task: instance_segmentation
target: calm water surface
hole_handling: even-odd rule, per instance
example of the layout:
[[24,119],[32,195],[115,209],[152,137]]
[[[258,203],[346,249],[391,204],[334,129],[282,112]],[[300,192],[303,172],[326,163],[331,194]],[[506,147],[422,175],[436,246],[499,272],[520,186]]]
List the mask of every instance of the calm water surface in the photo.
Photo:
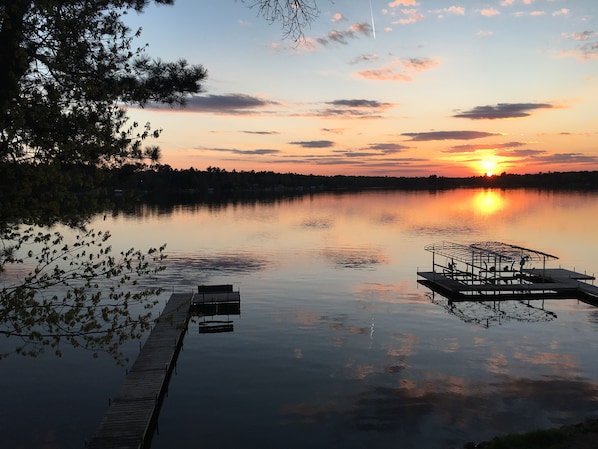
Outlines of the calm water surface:
[[[159,420],[159,433],[154,436],[153,448],[216,447],[220,448],[387,447],[443,449],[505,433],[576,422],[590,416],[598,417],[598,309],[575,300],[504,304],[499,311],[481,304],[464,304],[449,312],[445,301],[417,284],[416,270],[431,268],[432,260],[424,245],[442,240],[464,242],[498,240],[559,255],[556,265],[594,274],[598,267],[595,219],[598,215],[598,195],[528,191],[457,190],[448,192],[325,194],[271,202],[219,206],[197,205],[161,210],[145,208],[135,214],[95,219],[94,228],[111,230],[114,247],[149,247],[167,243],[168,269],[157,281],[170,291],[193,291],[198,284],[231,283],[241,291],[241,314],[222,318],[234,321],[234,332],[207,334],[199,332],[201,318],[191,323]],[[3,359],[0,379],[3,397],[0,413],[3,448],[80,448],[93,432],[125,373],[105,356],[95,360],[85,351],[66,351],[64,358]],[[125,349],[134,358],[140,343],[131,341]]]

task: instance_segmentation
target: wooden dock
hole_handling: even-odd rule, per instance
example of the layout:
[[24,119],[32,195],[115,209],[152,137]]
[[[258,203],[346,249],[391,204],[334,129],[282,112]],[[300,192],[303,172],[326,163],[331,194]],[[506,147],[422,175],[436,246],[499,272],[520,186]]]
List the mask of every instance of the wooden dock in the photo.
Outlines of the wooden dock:
[[154,431],[163,397],[167,389],[169,380],[177,359],[188,324],[190,316],[189,311],[192,293],[173,293],[153,329],[131,369],[128,373],[118,393],[111,403],[99,426],[96,433],[86,447],[92,449],[145,449],[149,448]]
[[[200,318],[202,320],[198,323],[199,333],[213,333],[234,332],[234,324],[230,317],[232,315],[240,315],[240,291],[233,291],[233,285],[222,285],[198,286],[198,292],[192,296],[190,310],[192,315]],[[213,319],[217,316],[228,316],[227,320]]]
[[240,292],[232,290],[234,285],[226,284],[224,285],[218,285],[198,286],[198,292],[192,296],[190,308],[192,314],[208,316],[211,315],[240,315]]

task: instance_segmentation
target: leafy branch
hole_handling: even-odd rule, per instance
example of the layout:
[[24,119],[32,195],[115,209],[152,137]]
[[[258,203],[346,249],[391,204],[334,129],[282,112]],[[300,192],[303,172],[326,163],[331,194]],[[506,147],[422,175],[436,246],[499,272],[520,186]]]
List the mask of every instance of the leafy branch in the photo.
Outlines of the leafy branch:
[[[141,337],[152,325],[152,308],[162,290],[139,282],[150,279],[165,268],[162,264],[165,246],[150,249],[146,252],[133,249],[114,254],[108,242],[111,233],[78,228],[74,241],[66,244],[64,235],[57,231],[49,232],[30,226],[14,226],[3,229],[0,238],[0,279],[5,284],[0,291],[0,334],[15,339],[14,353],[35,356],[49,348],[60,356],[63,343],[93,351],[96,356],[100,351],[108,353],[121,363],[124,359],[119,347],[127,340]],[[0,358],[9,355],[5,352]]]

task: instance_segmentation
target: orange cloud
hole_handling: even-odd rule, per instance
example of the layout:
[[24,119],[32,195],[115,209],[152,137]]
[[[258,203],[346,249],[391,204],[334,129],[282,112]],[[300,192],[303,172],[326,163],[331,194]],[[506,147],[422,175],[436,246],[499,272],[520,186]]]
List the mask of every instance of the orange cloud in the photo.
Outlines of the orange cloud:
[[387,5],[393,8],[401,6],[415,6],[419,4],[414,0],[395,0]]
[[437,60],[429,58],[407,58],[409,59],[398,60],[398,59],[391,62],[388,66],[376,69],[365,70],[356,72],[356,75],[360,78],[375,80],[409,82],[413,81],[411,74],[426,71],[440,64]]
[[501,14],[499,13],[501,12],[493,8],[488,8],[480,10],[480,14],[483,16],[489,17],[497,15]]
[[365,70],[357,72],[357,76],[361,78],[375,80],[391,81],[410,82],[412,81],[412,78],[400,72],[396,72],[396,69],[392,65],[390,66],[377,69]]
[[346,19],[341,13],[337,13],[333,15],[331,20],[334,22],[345,21]]
[[425,17],[415,9],[405,9],[401,10],[401,12],[408,17],[397,20],[399,21],[393,22],[394,23],[403,24],[407,24],[416,22],[421,20]]

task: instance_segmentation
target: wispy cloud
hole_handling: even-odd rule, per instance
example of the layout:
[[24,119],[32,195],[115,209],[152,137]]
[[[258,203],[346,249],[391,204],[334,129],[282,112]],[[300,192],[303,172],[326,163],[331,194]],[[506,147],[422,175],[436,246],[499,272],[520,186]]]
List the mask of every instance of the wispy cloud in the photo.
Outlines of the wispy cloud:
[[341,154],[346,157],[353,158],[365,158],[374,157],[378,155],[378,153],[374,152],[363,151],[343,150],[336,150],[332,152],[336,154]]
[[197,95],[189,98],[184,107],[171,107],[167,105],[152,104],[147,106],[146,109],[173,110],[185,112],[205,112],[219,114],[240,115],[253,113],[257,110],[272,106],[278,105],[279,103],[253,96],[236,93],[238,94],[214,95]]
[[374,144],[370,144],[369,147],[370,149],[375,150],[384,154],[395,154],[401,152],[411,147],[396,143],[376,143]]
[[[563,16],[567,16],[570,14],[570,10],[566,8],[562,8],[551,12],[544,10],[537,9],[529,11],[525,10],[521,10],[512,14],[516,17],[527,17],[525,16],[538,17],[546,16],[550,15],[554,17]],[[531,5],[531,2],[528,2],[527,5]]]
[[413,8],[414,9],[402,9],[401,12],[404,17],[392,22],[394,24],[398,24],[405,25],[413,23],[420,21],[424,19],[424,15],[417,9]]
[[239,132],[241,132],[247,134],[266,135],[275,135],[280,133],[276,131],[257,131],[243,130]]
[[[372,26],[366,22],[360,22],[349,25],[346,29],[334,29],[324,36],[312,37],[304,37],[300,39],[292,45],[284,45],[277,42],[271,43],[269,47],[272,52],[277,53],[286,53],[295,54],[308,53],[316,51],[322,47],[327,47],[334,44],[348,45],[351,41],[364,36],[368,37],[372,35]],[[339,24],[346,21],[345,17],[338,14],[332,17],[332,22]]]
[[427,58],[407,58],[405,59],[396,59],[386,66],[380,68],[364,70],[356,72],[356,75],[360,78],[375,80],[389,81],[410,82],[413,80],[412,75],[415,73],[426,71],[438,65],[439,61],[437,59]]
[[388,3],[389,9],[382,9],[383,13],[390,15],[393,19],[392,23],[395,24],[405,25],[417,22],[424,19],[424,15],[418,8],[419,4],[414,0],[396,0]]
[[418,4],[416,0],[394,0],[387,5],[392,8],[396,8],[402,6],[417,6]]
[[359,55],[349,62],[349,64],[357,64],[365,62],[375,61],[379,59],[379,56],[376,54],[361,54],[363,55]]
[[339,99],[328,102],[325,102],[326,107],[315,112],[316,115],[322,117],[334,117],[357,118],[381,118],[383,112],[396,106],[396,104],[363,99]]
[[323,46],[327,46],[332,43],[347,45],[349,40],[357,39],[360,35],[369,36],[372,34],[372,28],[370,24],[365,22],[361,22],[352,25],[348,28],[344,30],[333,30],[325,36],[315,38],[315,42],[316,42]]
[[526,149],[515,149],[513,150],[506,150],[498,152],[497,156],[508,158],[523,158],[536,157],[540,155],[547,153],[545,150]]
[[546,109],[553,108],[553,105],[546,103],[500,103],[494,106],[488,105],[475,107],[472,109],[453,115],[453,117],[462,118],[466,118],[475,120],[486,119],[502,119],[527,117],[531,115],[529,111],[540,109]]
[[518,142],[515,141],[511,142],[507,142],[495,144],[466,144],[453,146],[448,149],[442,150],[443,153],[470,153],[482,150],[494,150],[507,149],[519,147],[525,144],[522,142]]
[[431,132],[409,133],[402,133],[403,136],[411,137],[410,141],[433,141],[456,140],[468,140],[501,135],[500,133],[496,133],[476,131],[433,131]]
[[586,30],[588,31],[569,33],[571,34],[563,33],[564,38],[575,42],[576,48],[572,50],[563,51],[556,55],[559,57],[574,57],[582,61],[586,61],[598,58],[598,32]]
[[332,16],[331,21],[335,23],[337,22],[346,21],[348,20],[340,13],[336,13]]
[[326,103],[336,106],[345,106],[355,108],[359,108],[363,107],[368,108],[385,109],[394,105],[391,103],[382,103],[374,100],[358,99],[353,99],[349,100],[345,99],[337,100]]
[[547,163],[560,164],[594,164],[598,163],[598,156],[593,155],[589,155],[581,153],[556,153],[540,157],[541,161]]
[[275,155],[280,153],[280,150],[272,149],[252,149],[244,150],[233,148],[217,148],[198,147],[195,148],[204,151],[210,151],[223,153],[227,153],[239,155]]
[[574,32],[569,34],[567,33],[563,33],[562,36],[566,38],[578,41],[587,41],[594,37],[597,33],[593,31],[585,30],[587,31],[579,32]]
[[490,17],[494,16],[499,15],[501,14],[499,10],[492,8],[487,8],[479,10],[479,14],[486,17]]
[[497,155],[504,158],[517,159],[520,161],[524,161],[529,164],[552,164],[565,165],[594,164],[598,163],[598,156],[576,152],[556,153],[550,153],[546,150],[524,149],[517,149],[515,150],[508,150],[499,152]]
[[343,134],[345,131],[345,129],[343,128],[322,128],[319,130],[325,133],[339,134]]
[[598,163],[598,156],[577,152],[553,153],[542,149],[519,148],[515,149],[506,149],[496,152],[496,156],[521,164],[524,163],[529,166],[555,165],[560,166],[572,165],[576,166],[583,165],[594,165]]
[[465,15],[465,8],[464,8],[460,6],[454,6],[453,4],[453,6],[437,9],[433,11],[439,19],[443,18],[447,15]]
[[551,14],[554,16],[567,15],[569,15],[570,11],[570,10],[566,8],[562,8],[562,9],[555,11]]
[[300,146],[304,148],[329,148],[334,146],[334,142],[333,141],[325,140],[314,140],[310,141],[297,141],[289,142],[289,144],[296,145]]

